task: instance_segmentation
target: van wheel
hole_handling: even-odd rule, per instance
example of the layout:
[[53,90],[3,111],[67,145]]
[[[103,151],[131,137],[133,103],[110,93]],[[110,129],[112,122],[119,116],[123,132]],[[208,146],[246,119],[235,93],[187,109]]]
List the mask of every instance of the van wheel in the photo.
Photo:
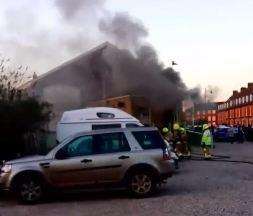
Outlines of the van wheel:
[[23,177],[18,183],[19,185],[17,189],[17,194],[20,200],[21,201],[28,204],[33,204],[39,201],[43,197],[43,193],[44,189],[42,182],[38,177]]
[[130,191],[134,196],[139,197],[144,197],[148,196],[152,194],[156,188],[156,183],[154,177],[155,176],[151,174],[153,173],[145,172],[136,172],[132,174],[131,174],[128,181],[128,186]]

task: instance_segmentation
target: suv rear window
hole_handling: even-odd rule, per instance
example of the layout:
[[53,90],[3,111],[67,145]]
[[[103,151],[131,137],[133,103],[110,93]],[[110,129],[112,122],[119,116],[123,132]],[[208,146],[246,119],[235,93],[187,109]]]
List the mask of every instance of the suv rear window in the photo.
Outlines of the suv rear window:
[[151,149],[164,148],[165,146],[165,144],[162,137],[161,136],[158,131],[136,131],[131,133],[133,134],[133,135],[143,149]]

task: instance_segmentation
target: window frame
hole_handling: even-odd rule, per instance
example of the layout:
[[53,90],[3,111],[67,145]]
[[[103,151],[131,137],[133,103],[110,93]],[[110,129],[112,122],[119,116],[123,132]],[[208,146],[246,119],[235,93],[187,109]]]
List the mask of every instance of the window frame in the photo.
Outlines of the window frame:
[[[141,148],[143,150],[151,150],[160,149],[164,149],[166,146],[166,144],[158,131],[132,131],[131,133],[134,138],[138,144]],[[137,137],[136,137],[138,133],[155,133],[159,136],[161,143],[159,143],[163,145],[159,146],[155,146],[150,148],[145,148],[143,144],[142,146],[142,143],[139,141]]]
[[100,153],[96,151],[98,150],[95,150],[94,155],[98,155],[111,154],[115,154],[123,152],[130,152],[132,150],[131,147],[130,143],[129,143],[127,138],[124,132],[111,132],[107,133],[103,133],[95,134],[95,141],[94,148],[97,149],[99,144],[100,143],[96,143],[102,140],[98,140],[99,135],[100,136],[107,135],[115,134],[119,134],[123,137],[124,141],[127,146],[127,149],[126,150],[122,150],[120,149],[116,151],[106,152],[102,152]]
[[[64,148],[67,148],[67,146],[79,139],[83,137],[86,137],[91,136],[93,140],[92,141],[93,143],[94,139],[94,134],[90,135],[86,135],[75,137],[75,138],[71,140],[67,143],[59,148],[56,152],[54,158],[57,159],[57,154],[62,151],[63,151]],[[92,153],[90,154],[84,155],[68,156],[64,157],[64,160],[69,159],[77,158],[79,157],[83,157],[87,156],[94,155],[94,146],[93,146],[94,144],[92,143]]]

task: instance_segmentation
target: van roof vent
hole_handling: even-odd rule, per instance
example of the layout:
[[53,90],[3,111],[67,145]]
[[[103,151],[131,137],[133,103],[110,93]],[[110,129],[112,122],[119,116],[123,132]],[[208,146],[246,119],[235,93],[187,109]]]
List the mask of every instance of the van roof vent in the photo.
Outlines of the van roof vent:
[[97,115],[99,118],[107,119],[111,119],[115,118],[115,115],[112,113],[98,112]]

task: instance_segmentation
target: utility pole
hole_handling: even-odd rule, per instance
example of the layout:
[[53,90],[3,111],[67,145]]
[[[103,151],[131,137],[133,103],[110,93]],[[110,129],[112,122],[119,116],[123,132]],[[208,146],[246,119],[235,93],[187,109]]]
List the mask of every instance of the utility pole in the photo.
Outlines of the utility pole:
[[213,93],[212,88],[209,93],[209,91],[207,92],[207,88],[205,88],[204,96],[205,98],[205,110],[204,108],[205,114],[207,121],[208,123],[208,114],[207,111],[208,113],[207,104],[207,93],[214,94]]
[[[179,122],[180,115],[179,117],[180,113],[179,115],[180,111],[179,109],[182,107],[180,106],[179,108],[177,103],[174,117],[174,122]],[[171,66],[172,70],[174,70],[173,66],[178,65],[174,60],[169,60],[170,63],[171,61]]]
[[192,113],[192,126],[196,125],[195,124],[195,105],[193,102]]

